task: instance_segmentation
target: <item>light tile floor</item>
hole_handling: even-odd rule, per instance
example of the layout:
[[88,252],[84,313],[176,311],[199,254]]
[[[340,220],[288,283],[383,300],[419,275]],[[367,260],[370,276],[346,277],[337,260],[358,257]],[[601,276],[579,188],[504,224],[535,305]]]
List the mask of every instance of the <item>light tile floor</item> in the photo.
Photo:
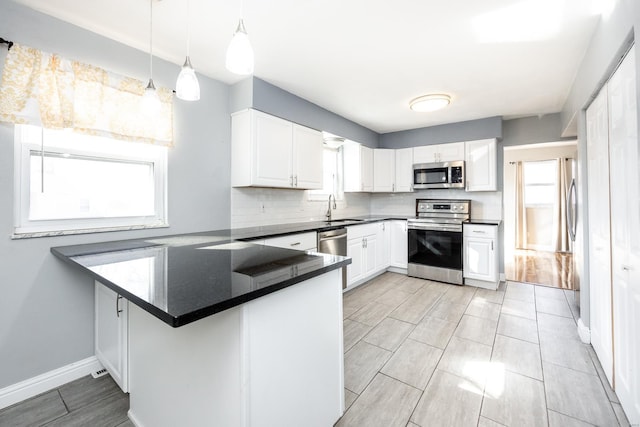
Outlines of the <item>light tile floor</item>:
[[504,283],[497,291],[443,284],[387,272],[344,295],[345,379],[346,412],[336,426],[374,427],[490,426],[629,426],[614,392],[608,385],[593,349],[578,339],[575,316],[578,312],[571,291],[513,282]]
[[[593,349],[579,341],[574,317],[577,313],[572,292],[511,282],[494,291],[437,283],[392,273],[386,273],[344,295],[345,400],[347,411],[337,423],[337,427],[356,426],[360,427],[515,426],[629,426],[615,394],[607,384]],[[108,376],[97,379],[88,376],[0,411],[0,426],[53,426],[132,427],[127,419],[128,399]]]

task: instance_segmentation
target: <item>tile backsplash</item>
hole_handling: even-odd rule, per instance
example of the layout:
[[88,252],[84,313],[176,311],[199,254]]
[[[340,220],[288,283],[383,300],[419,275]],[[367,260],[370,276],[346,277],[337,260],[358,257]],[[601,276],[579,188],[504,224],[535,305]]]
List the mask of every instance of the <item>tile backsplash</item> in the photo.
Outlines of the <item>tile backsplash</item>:
[[[328,204],[326,200],[318,201],[308,199],[308,191],[282,189],[260,188],[231,188],[231,228],[238,228],[288,223],[324,220]],[[337,209],[332,212],[334,219],[371,215],[392,215],[411,216],[415,215],[415,200],[421,198],[470,199],[472,203],[471,208],[471,218],[502,220],[502,192],[466,192],[459,190],[427,190],[413,193],[345,193],[343,200],[337,201]]]

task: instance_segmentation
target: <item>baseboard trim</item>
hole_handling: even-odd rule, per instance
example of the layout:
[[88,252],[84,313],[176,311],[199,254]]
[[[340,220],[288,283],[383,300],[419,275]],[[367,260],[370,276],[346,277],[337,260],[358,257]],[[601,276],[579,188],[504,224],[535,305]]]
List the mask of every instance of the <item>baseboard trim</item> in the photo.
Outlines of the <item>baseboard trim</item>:
[[29,398],[50,390],[104,368],[95,356],[87,358],[37,376],[6,387],[0,390],[0,410]]
[[582,318],[579,318],[577,324],[577,331],[581,341],[586,344],[590,344],[591,343],[590,338],[590,329],[583,324]]
[[505,273],[500,273],[499,278],[500,282],[506,282],[506,278]]

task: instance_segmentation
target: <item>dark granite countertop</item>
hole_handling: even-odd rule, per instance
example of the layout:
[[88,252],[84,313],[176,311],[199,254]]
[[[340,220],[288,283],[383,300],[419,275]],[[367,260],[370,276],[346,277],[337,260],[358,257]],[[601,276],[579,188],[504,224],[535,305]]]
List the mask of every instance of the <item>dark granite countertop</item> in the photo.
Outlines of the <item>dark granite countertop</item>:
[[465,222],[467,224],[488,225],[493,225],[498,226],[501,224],[501,220],[497,220],[479,219],[471,219]]
[[91,276],[125,298],[171,326],[178,327],[244,303],[349,264],[352,260],[346,257],[270,247],[236,240],[238,236],[247,236],[242,230],[221,230],[215,231],[152,238],[50,248],[53,254],[67,263],[86,272]]

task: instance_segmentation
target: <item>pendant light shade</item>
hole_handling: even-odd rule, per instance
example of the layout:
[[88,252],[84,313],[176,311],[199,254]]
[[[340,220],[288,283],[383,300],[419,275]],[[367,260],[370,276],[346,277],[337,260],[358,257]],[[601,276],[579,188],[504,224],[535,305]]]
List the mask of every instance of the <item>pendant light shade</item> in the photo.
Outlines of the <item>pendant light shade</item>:
[[226,54],[226,68],[233,73],[241,75],[248,75],[253,73],[254,67],[254,53],[247,34],[242,17],[239,21],[236,31],[228,47]]
[[186,58],[176,82],[176,95],[179,99],[187,101],[196,101],[200,99],[200,86],[194,69],[191,63],[189,54],[190,42],[189,13],[189,1],[187,1],[187,53]]

